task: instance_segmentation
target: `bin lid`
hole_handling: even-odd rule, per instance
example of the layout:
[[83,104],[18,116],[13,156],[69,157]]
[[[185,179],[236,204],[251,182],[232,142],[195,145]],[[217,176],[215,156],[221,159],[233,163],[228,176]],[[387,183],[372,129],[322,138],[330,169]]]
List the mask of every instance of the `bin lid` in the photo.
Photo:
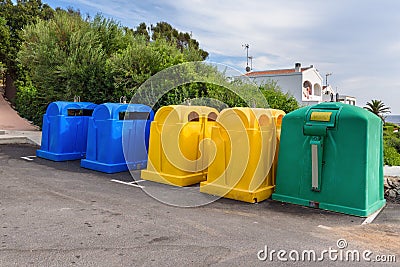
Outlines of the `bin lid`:
[[52,116],[63,115],[67,116],[68,114],[68,110],[80,110],[87,109],[94,110],[97,105],[93,103],[89,102],[73,102],[61,101],[57,101],[49,104],[46,111],[47,116]]
[[126,119],[133,120],[145,120],[153,118],[153,111],[149,106],[141,104],[133,104],[111,103],[103,103],[105,104],[98,105],[95,109],[93,113],[93,118],[96,120],[106,120],[110,119],[117,120],[122,120]]
[[303,132],[305,135],[320,136],[326,135],[328,129],[331,129],[339,126],[340,121],[347,117],[353,120],[369,120],[377,122],[379,124],[381,120],[377,116],[370,112],[362,108],[355,106],[343,103],[335,102],[325,102],[327,103],[322,103],[312,106],[306,111],[305,118],[305,124],[303,127]]
[[327,130],[335,127],[338,115],[342,107],[342,103],[332,102],[328,102],[324,103],[321,103],[310,107],[306,113],[305,122],[303,129],[303,134],[311,136],[324,136],[327,134]]
[[306,120],[318,121],[323,122],[328,120],[329,115],[318,114],[318,113],[314,114],[313,119],[311,117],[311,112],[332,112],[332,115],[336,113],[336,120],[339,120],[339,118],[344,116],[348,116],[356,118],[372,119],[374,120],[380,118],[368,110],[363,108],[356,106],[339,102],[326,102],[318,104],[309,107],[306,113]]
[[204,116],[209,118],[209,120],[215,121],[219,113],[215,108],[204,106],[197,106],[175,105],[165,106],[160,108],[156,113],[154,120],[161,124],[167,123],[165,124],[183,123],[192,121],[196,121],[200,116]]

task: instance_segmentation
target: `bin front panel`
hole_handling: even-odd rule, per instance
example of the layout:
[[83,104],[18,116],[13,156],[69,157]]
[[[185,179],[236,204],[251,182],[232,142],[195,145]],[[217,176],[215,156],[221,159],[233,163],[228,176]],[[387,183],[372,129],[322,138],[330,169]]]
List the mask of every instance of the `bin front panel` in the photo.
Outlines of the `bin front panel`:
[[92,112],[96,105],[88,102],[67,102],[59,101],[57,102],[50,103],[43,118],[42,137],[42,144],[41,149],[37,151],[37,156],[57,161],[80,159],[84,157],[86,150],[87,134],[88,120]]
[[194,184],[204,180],[207,170],[207,147],[204,141],[205,138],[209,138],[211,134],[211,128],[216,124],[215,120],[218,114],[217,110],[209,107],[197,106],[172,105],[160,108],[155,115],[154,120],[151,124],[150,131],[150,136],[148,162],[147,170],[142,171],[141,177],[147,180],[179,186],[184,186]]
[[200,191],[206,193],[224,197],[253,203],[262,201],[269,197],[272,193],[275,185],[276,145],[278,141],[277,135],[278,133],[276,123],[286,113],[279,111],[269,109],[249,108],[232,108],[223,110],[217,120],[217,125],[212,130],[211,141],[216,145],[216,153],[215,158],[210,165],[206,181],[200,184]]
[[93,117],[89,124],[87,151],[87,155],[86,159],[81,161],[81,166],[87,168],[108,173],[127,171],[130,167],[133,169],[144,168],[147,163],[147,152],[149,125],[154,116],[150,107],[144,105],[136,104],[105,103],[97,107],[93,113]]
[[382,196],[383,189],[382,162],[382,124],[380,119],[373,114],[361,108],[339,103],[325,103],[310,107],[306,107],[287,114],[283,120],[278,167],[276,191],[272,198],[279,200],[361,216],[366,216],[384,205],[384,200]]

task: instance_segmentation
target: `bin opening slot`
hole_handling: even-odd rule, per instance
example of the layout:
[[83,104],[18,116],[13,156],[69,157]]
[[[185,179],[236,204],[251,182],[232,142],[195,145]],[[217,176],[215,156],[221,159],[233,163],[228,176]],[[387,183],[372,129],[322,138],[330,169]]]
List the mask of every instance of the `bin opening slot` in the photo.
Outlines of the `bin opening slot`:
[[94,109],[83,109],[83,116],[92,116]]
[[188,121],[190,122],[194,122],[199,121],[199,114],[196,112],[193,111],[189,113],[188,117]]
[[208,116],[207,120],[210,121],[216,121],[217,117],[217,114],[214,112],[210,112],[208,115]]
[[119,120],[149,120],[150,114],[149,112],[119,112]]
[[70,116],[92,116],[93,110],[94,109],[68,109],[67,111],[67,115]]

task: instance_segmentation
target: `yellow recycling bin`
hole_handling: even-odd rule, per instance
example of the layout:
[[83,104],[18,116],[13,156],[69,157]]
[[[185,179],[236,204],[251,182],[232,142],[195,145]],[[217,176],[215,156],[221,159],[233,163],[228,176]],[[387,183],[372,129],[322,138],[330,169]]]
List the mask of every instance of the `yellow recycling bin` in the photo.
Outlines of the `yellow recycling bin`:
[[213,127],[211,136],[211,140],[216,148],[215,157],[209,160],[211,163],[208,169],[207,181],[201,182],[200,187],[201,192],[247,202],[253,203],[262,201],[270,197],[273,192],[275,185],[275,179],[279,138],[282,118],[285,114],[282,110],[254,108],[230,108],[222,111],[217,120],[217,126]]
[[208,160],[206,139],[210,139],[212,127],[216,125],[216,119],[219,113],[216,109],[204,106],[194,106],[173,105],[160,108],[157,112],[151,125],[150,132],[148,159],[147,169],[141,172],[141,179],[178,186],[185,186],[195,184],[200,182],[206,180],[207,168],[209,164]]

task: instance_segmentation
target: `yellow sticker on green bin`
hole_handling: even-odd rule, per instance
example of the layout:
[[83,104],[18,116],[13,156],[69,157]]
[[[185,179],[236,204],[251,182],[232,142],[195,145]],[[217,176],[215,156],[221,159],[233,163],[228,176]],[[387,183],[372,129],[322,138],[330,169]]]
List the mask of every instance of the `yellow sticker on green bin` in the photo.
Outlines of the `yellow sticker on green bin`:
[[331,117],[332,112],[312,112],[311,115],[310,120],[314,121],[318,121],[329,122]]

